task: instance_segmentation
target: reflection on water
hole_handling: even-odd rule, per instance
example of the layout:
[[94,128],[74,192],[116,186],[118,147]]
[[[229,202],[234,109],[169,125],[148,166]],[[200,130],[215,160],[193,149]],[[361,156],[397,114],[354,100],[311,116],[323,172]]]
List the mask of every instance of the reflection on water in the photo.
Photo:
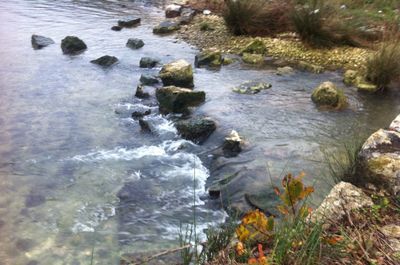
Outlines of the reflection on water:
[[[204,194],[204,184],[210,173],[200,160],[198,154],[219,144],[217,136],[204,147],[196,146],[178,137],[172,123],[157,114],[157,108],[131,98],[141,73],[156,73],[159,69],[139,69],[138,64],[142,56],[155,56],[166,62],[182,58],[192,62],[196,51],[187,45],[176,41],[171,37],[158,37],[151,34],[151,27],[162,19],[163,12],[150,4],[164,5],[166,1],[133,1],[11,0],[0,2],[0,58],[0,83],[2,90],[0,96],[0,195],[0,264],[27,264],[35,260],[42,264],[89,264],[93,251],[95,264],[118,264],[120,253],[150,251],[175,245],[180,222],[187,223],[192,219],[193,190],[199,195],[194,198],[197,205],[199,230],[214,222],[224,219],[224,212],[212,210],[198,198]],[[350,109],[344,112],[322,112],[317,110],[309,99],[311,89],[324,79],[341,82],[336,72],[318,76],[300,73],[289,78],[275,76],[271,70],[240,69],[236,64],[215,72],[197,68],[195,76],[196,87],[207,91],[207,102],[196,111],[215,118],[219,125],[218,132],[222,135],[235,128],[254,146],[247,154],[249,168],[263,166],[269,160],[273,177],[290,161],[290,168],[297,170],[305,169],[318,181],[322,149],[350,138],[364,136],[379,127],[385,126],[400,110],[398,95],[388,95],[377,99],[359,95],[352,89],[345,89],[350,99]],[[261,79],[273,84],[273,88],[256,96],[238,95],[229,92],[232,87],[248,79]],[[64,56],[59,46],[61,39],[68,35],[77,35],[87,43],[89,50],[78,56]],[[136,109],[150,108],[153,114],[146,118],[155,130],[155,135],[142,135],[138,123],[129,118],[131,112]],[[119,18],[134,15],[142,17],[142,25],[138,28],[116,32],[109,30]],[[107,71],[88,62],[106,53],[120,58],[120,63]],[[31,49],[30,34],[39,34],[53,38],[57,43],[38,51]],[[133,51],[125,47],[126,39],[139,36],[146,44],[141,50]]]

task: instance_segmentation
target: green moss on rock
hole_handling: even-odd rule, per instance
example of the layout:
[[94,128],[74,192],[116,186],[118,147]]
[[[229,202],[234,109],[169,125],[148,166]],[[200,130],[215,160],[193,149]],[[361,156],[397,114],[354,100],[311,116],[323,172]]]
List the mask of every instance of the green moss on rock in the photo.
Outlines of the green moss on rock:
[[259,54],[263,55],[267,53],[267,49],[263,41],[259,39],[257,39],[255,40],[249,44],[242,50],[242,54],[246,53],[253,54]]
[[319,106],[326,106],[336,108],[342,108],[345,106],[347,101],[345,96],[342,90],[337,89],[335,85],[331,82],[324,82],[316,88],[312,94],[311,98],[313,102]]
[[264,56],[260,54],[243,53],[242,58],[242,59],[245,63],[252,64],[262,64],[264,61]]

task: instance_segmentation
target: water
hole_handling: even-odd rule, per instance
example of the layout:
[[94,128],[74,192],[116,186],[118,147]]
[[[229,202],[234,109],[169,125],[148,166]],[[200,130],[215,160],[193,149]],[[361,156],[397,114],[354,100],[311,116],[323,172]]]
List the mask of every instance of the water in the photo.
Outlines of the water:
[[[386,126],[400,111],[399,95],[394,93],[377,98],[359,95],[351,87],[344,92],[350,97],[350,108],[343,112],[319,111],[310,101],[310,92],[319,82],[328,79],[341,83],[338,72],[319,75],[298,73],[290,77],[276,77],[271,69],[253,69],[234,64],[216,72],[197,68],[195,75],[195,88],[207,91],[207,102],[194,112],[212,117],[218,124],[218,131],[205,146],[199,147],[181,139],[168,119],[159,115],[155,104],[134,99],[133,95],[141,73],[157,73],[158,69],[147,70],[137,67],[142,56],[156,56],[165,63],[177,59],[193,60],[196,50],[186,44],[169,37],[153,36],[150,28],[163,19],[163,12],[152,4],[163,6],[165,1],[92,1],[9,0],[0,2],[0,59],[1,111],[0,124],[0,264],[26,264],[34,260],[44,264],[90,264],[93,248],[95,264],[118,264],[120,254],[126,252],[147,252],[175,246],[180,223],[191,223],[193,198],[196,202],[199,231],[211,223],[222,221],[225,213],[198,199],[205,194],[204,184],[210,173],[202,156],[220,144],[221,138],[232,129],[236,129],[249,143],[248,151],[232,161],[246,161],[248,168],[262,168],[255,178],[242,180],[248,190],[264,181],[266,162],[274,180],[285,167],[294,171],[306,170],[309,180],[325,190],[329,187],[324,183],[321,149],[338,147],[342,141],[365,136],[380,127]],[[271,89],[256,96],[238,95],[230,91],[233,86],[250,79],[264,80],[273,84]],[[72,57],[63,55],[59,46],[61,39],[68,35],[77,35],[87,43],[89,49],[81,55]],[[153,114],[147,119],[155,131],[154,135],[142,134],[136,121],[129,118],[131,111],[150,107]],[[129,14],[142,17],[142,26],[115,32],[109,29],[117,20]],[[109,70],[104,70],[88,62],[107,53],[120,58],[120,63]],[[57,43],[39,51],[32,50],[29,38],[33,33],[54,38]],[[146,44],[142,49],[134,51],[125,47],[126,40],[132,37],[142,38]]]

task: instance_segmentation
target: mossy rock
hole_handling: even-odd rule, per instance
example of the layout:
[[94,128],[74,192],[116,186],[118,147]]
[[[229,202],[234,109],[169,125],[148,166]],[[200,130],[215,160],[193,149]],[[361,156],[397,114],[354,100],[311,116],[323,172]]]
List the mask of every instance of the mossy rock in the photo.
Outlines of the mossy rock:
[[320,74],[318,73],[323,73],[325,70],[325,68],[321,66],[310,63],[303,61],[299,61],[298,64],[297,63],[299,69],[313,73]]
[[175,125],[179,133],[184,139],[192,141],[197,144],[201,144],[205,142],[208,138],[216,129],[216,123],[212,120],[208,118],[199,117],[195,117],[187,120],[183,120],[176,123]]
[[263,55],[267,53],[267,49],[263,41],[259,39],[257,39],[255,40],[246,46],[247,47],[243,49],[241,53],[244,54],[244,53],[255,54],[259,54]]
[[347,102],[346,98],[342,90],[337,89],[335,85],[331,82],[324,82],[316,88],[312,94],[311,98],[313,102],[319,106],[324,106],[336,108],[342,108],[346,106],[346,102]]
[[355,86],[357,87],[357,91],[367,93],[376,93],[379,89],[376,85],[369,82],[365,80],[365,78],[358,76],[355,81]]
[[172,86],[168,86],[161,88],[157,89],[156,93],[156,97],[159,103],[159,107],[161,112],[166,113],[172,112],[173,113],[185,113],[188,111],[188,107],[191,107],[199,105],[205,101],[205,91],[194,91],[189,89]]
[[205,66],[212,67],[217,67],[221,66],[223,61],[222,59],[222,55],[220,51],[216,51],[206,50],[197,54],[195,58],[195,67],[201,67]]
[[167,20],[160,23],[160,24],[153,28],[153,33],[156,34],[168,34],[180,29],[180,27],[179,22],[171,21]]
[[232,89],[232,91],[241,94],[256,94],[264,90],[268,89],[272,87],[272,85],[268,83],[255,81],[250,81],[242,83],[240,86],[239,86]]
[[243,62],[250,64],[255,64],[259,65],[263,63],[264,61],[264,56],[260,54],[243,53],[242,58]]
[[70,54],[72,55],[81,53],[85,50],[87,49],[87,45],[80,39],[78,37],[72,36],[68,36],[64,38],[61,43],[61,47],[64,54]]
[[164,65],[159,73],[159,75],[165,87],[166,86],[175,86],[187,88],[191,88],[194,86],[193,79],[193,70],[191,64],[190,64],[184,60],[179,60]]
[[235,62],[237,60],[233,58],[224,57],[222,61],[222,64],[225,65],[229,65]]
[[343,81],[346,85],[350,86],[355,84],[356,83],[357,75],[358,77],[358,72],[354,70],[348,70],[344,73],[344,77]]

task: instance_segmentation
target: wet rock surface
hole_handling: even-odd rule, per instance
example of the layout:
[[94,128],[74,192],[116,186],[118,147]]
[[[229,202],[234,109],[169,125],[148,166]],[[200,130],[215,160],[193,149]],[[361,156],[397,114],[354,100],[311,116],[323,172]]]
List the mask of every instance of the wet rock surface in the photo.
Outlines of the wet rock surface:
[[321,84],[314,90],[311,96],[312,101],[319,106],[325,106],[329,107],[338,108],[344,107],[346,103],[346,98],[342,91],[337,88],[333,83],[328,81]]
[[75,36],[68,36],[64,38],[61,43],[61,47],[64,54],[68,54],[73,55],[81,53],[88,48],[87,47],[87,46],[82,40]]
[[216,123],[209,118],[205,117],[196,117],[186,120],[178,121],[175,125],[179,133],[184,139],[192,141],[197,144],[201,144],[205,142],[208,138],[216,129]]
[[127,47],[135,50],[143,47],[146,44],[143,41],[143,40],[136,38],[132,38],[128,39],[128,40],[126,44]]
[[175,86],[187,88],[191,88],[194,86],[193,79],[193,72],[192,65],[184,60],[178,60],[164,65],[160,71],[159,75],[165,87],[166,86]]
[[159,103],[159,107],[161,112],[183,113],[187,113],[189,107],[197,106],[205,101],[205,92],[201,91],[194,91],[189,89],[172,86],[160,88],[156,90],[156,96]]
[[156,75],[146,74],[142,74],[140,78],[140,82],[144,85],[153,85],[159,83],[158,77]]
[[109,67],[118,62],[118,58],[114,56],[105,55],[97,59],[91,61],[91,63],[99,65],[105,67]]
[[160,23],[160,24],[153,28],[153,33],[156,34],[168,34],[173,32],[179,29],[180,27],[180,26],[179,22],[175,21],[167,20]]
[[218,67],[222,65],[223,61],[222,55],[220,51],[216,51],[206,50],[199,53],[195,56],[195,67],[205,67],[203,66],[212,67]]
[[167,5],[165,9],[165,14],[166,18],[173,18],[177,17],[181,15],[182,7],[181,5],[173,4],[169,5]]
[[122,27],[129,28],[137,26],[141,23],[141,18],[136,18],[130,17],[132,18],[128,18],[123,20],[119,20],[118,22],[118,26]]
[[148,57],[142,57],[140,60],[139,64],[140,68],[153,68],[157,66],[160,62],[160,60],[156,58]]
[[144,86],[140,84],[137,87],[135,94],[135,97],[143,99],[149,98],[150,96],[150,94],[146,92],[145,93]]
[[268,83],[255,81],[248,81],[246,82],[245,82],[239,86],[232,89],[233,92],[241,94],[256,94],[264,90],[268,89],[272,87],[272,85]]
[[52,39],[44,36],[36,35],[32,35],[31,40],[32,47],[35,49],[41,49],[55,43]]

